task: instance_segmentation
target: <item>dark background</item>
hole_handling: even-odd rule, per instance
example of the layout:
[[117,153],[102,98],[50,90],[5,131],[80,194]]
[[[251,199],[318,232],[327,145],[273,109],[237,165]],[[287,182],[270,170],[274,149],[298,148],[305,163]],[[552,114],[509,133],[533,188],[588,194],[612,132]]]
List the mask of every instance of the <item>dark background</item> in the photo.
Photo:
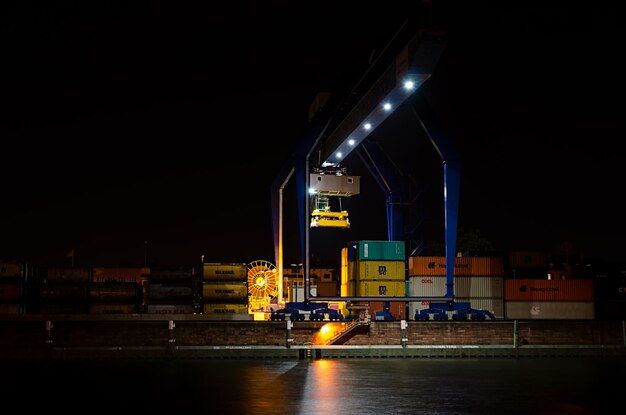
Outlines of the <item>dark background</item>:
[[[360,74],[410,13],[419,13],[425,22],[447,31],[447,46],[438,68],[422,90],[460,152],[463,162],[459,228],[480,230],[498,250],[543,250],[592,257],[623,260],[624,212],[622,199],[625,157],[621,149],[624,135],[623,106],[625,68],[621,58],[625,29],[617,7],[587,3],[553,6],[530,2],[502,5],[498,2],[419,2],[407,9],[396,4],[368,6],[358,2],[273,3],[257,2],[210,5],[146,2],[4,2],[2,16],[3,38],[2,149],[0,159],[0,258],[69,266],[68,250],[74,249],[76,266],[142,265],[145,254],[150,265],[194,265],[203,254],[207,263],[274,258],[269,197],[270,184],[307,129],[309,105],[318,91],[340,89]],[[372,139],[383,143],[424,188],[425,231],[429,240],[443,240],[441,163],[408,109],[400,109],[372,134]],[[347,157],[348,173],[362,176],[362,194],[348,199],[351,230],[314,230],[312,255],[339,259],[339,249],[347,240],[386,239],[384,196],[355,157]],[[297,256],[298,246],[295,224],[286,228],[286,256]],[[294,203],[292,190],[286,189],[286,204]],[[286,212],[286,223],[294,222],[295,210]]]

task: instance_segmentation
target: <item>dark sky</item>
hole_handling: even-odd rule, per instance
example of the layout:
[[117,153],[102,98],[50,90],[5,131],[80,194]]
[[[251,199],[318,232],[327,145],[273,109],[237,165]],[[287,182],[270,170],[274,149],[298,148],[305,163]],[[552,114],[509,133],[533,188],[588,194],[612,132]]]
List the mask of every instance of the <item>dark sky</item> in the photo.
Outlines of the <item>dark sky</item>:
[[[319,90],[340,90],[359,75],[410,13],[417,13],[447,31],[447,47],[436,70],[422,90],[460,152],[463,161],[459,227],[480,230],[498,250],[518,249],[559,251],[563,241],[570,241],[573,254],[622,260],[626,230],[622,200],[625,158],[620,141],[625,137],[623,107],[625,69],[621,59],[625,28],[616,10],[587,4],[550,6],[529,2],[503,6],[496,2],[435,2],[430,16],[423,4],[404,11],[394,4],[371,8],[354,1],[351,8],[333,2],[295,3],[252,2],[217,6],[150,2],[102,2],[95,5],[78,2],[10,2],[2,6],[4,80],[3,91],[0,221],[0,258],[54,265],[69,264],[65,254],[74,247],[76,266],[142,265],[147,242],[148,263],[170,266],[195,264],[203,254],[206,261],[225,262],[260,259],[274,260],[269,197],[270,183],[306,131],[308,107]],[[441,164],[409,110],[401,108],[372,134],[372,140],[389,143],[389,154],[404,161],[423,188],[429,238],[443,238]],[[350,173],[362,176],[362,194],[349,199],[351,230],[314,234],[313,254],[339,256],[338,249],[348,240],[386,238],[384,197],[355,157],[345,161]],[[287,253],[297,253],[295,229],[287,231]]]

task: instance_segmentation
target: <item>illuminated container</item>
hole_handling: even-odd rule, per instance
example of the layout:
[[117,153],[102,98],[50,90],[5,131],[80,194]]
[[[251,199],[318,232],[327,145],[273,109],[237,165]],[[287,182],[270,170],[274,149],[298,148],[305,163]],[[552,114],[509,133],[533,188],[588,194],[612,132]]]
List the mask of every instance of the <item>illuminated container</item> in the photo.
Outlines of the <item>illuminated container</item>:
[[118,283],[131,283],[140,284],[146,281],[150,275],[150,267],[93,267],[93,277],[92,281],[95,283],[113,282]]
[[150,270],[150,279],[149,277],[151,283],[164,283],[175,282],[184,283],[192,280],[195,276],[193,267],[152,267]]
[[98,302],[135,302],[140,298],[141,290],[141,286],[133,283],[93,283],[89,289],[89,297],[91,301]]
[[[498,257],[455,257],[455,265],[454,276],[502,276],[506,275],[503,259]],[[408,272],[409,276],[446,276],[446,258],[442,256],[412,256],[408,258]]]
[[[460,297],[453,300],[456,302],[470,303],[470,307],[477,309],[488,310],[492,312],[497,319],[504,319],[505,314],[504,311],[504,302],[503,298],[464,298]],[[430,305],[430,301],[422,301],[418,302],[409,302],[409,319],[414,319],[415,313],[417,311],[428,309]],[[446,312],[446,313],[451,321],[453,317],[454,312]]]
[[247,281],[247,267],[245,263],[203,263],[203,271],[202,278],[205,280],[236,280]]
[[54,284],[42,284],[37,287],[37,297],[38,301],[43,303],[66,302],[73,302],[80,303],[86,301],[88,293],[86,285]]
[[406,286],[404,281],[382,280],[377,281],[356,281],[356,296],[377,296],[384,297],[395,296],[393,297],[402,296],[406,296]]
[[19,302],[22,298],[22,284],[19,282],[0,282],[0,301],[9,302]]
[[549,301],[590,302],[594,300],[593,280],[551,280],[521,279],[506,279],[504,297],[506,301]]
[[132,303],[91,303],[89,306],[89,314],[132,314],[137,313],[137,306]]
[[146,307],[146,313],[153,314],[194,314],[194,306],[189,303],[179,304],[148,304]]
[[369,260],[374,261],[405,261],[405,245],[404,241],[382,241],[364,240],[362,241],[353,241],[348,243],[348,257],[349,261],[365,261]]
[[45,273],[45,279],[46,283],[57,284],[75,284],[88,283],[91,281],[92,273],[92,268],[48,268]]
[[362,281],[363,280],[394,280],[405,281],[405,261],[373,261],[356,261],[355,266],[355,279]]
[[203,306],[203,314],[216,315],[243,314],[248,314],[248,308],[247,304],[233,303],[204,303]]
[[247,281],[242,281],[240,282],[204,282],[202,285],[202,295],[204,299],[225,300],[233,299],[240,300],[247,300],[248,296]]
[[[453,279],[454,288],[453,292],[456,297],[473,298],[498,298],[502,299],[504,296],[504,277],[500,276],[455,276]],[[424,296],[444,296],[446,293],[446,276],[411,276],[409,279],[409,296],[417,297]]]
[[148,300],[167,301],[172,301],[191,300],[193,296],[193,287],[189,284],[154,284],[150,283],[148,290]]
[[569,319],[573,319],[590,320],[594,319],[594,303],[591,301],[511,301],[507,300],[505,303],[505,314],[507,319],[512,320],[556,319],[554,320]]
[[0,279],[7,278],[21,278],[23,274],[23,268],[21,263],[17,261],[0,261]]
[[548,264],[547,256],[545,252],[541,251],[510,251],[508,254],[508,264],[509,268],[547,268]]

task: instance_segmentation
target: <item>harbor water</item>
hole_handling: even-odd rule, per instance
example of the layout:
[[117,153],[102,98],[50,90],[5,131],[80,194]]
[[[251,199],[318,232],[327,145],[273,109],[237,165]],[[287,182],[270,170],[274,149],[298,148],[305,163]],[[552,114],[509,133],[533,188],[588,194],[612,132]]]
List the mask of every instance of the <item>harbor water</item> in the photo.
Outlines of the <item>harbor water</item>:
[[360,358],[356,359],[283,360],[264,359],[104,360],[3,360],[2,391],[6,408],[12,401],[13,412],[76,414],[104,413],[165,414],[315,414],[553,414],[596,414],[613,412],[623,405],[623,382],[626,377],[626,359],[566,358],[494,359],[489,358],[455,359]]

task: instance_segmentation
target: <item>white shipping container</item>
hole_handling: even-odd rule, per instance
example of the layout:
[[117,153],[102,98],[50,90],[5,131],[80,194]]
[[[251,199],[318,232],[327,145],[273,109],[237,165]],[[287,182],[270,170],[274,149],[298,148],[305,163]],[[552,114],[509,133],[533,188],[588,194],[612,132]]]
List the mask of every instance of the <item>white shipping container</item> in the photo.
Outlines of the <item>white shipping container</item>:
[[[454,296],[460,298],[497,298],[502,299],[504,296],[504,276],[459,276],[454,278]],[[425,296],[443,296],[446,292],[446,276],[411,276],[409,279],[409,295],[414,297]]]
[[519,320],[538,319],[577,319],[590,320],[594,319],[594,302],[577,302],[555,301],[507,301],[505,305],[505,315],[508,320],[521,319]]
[[[501,298],[455,298],[454,302],[469,302],[471,308],[478,309],[489,310],[495,315],[496,319],[503,320],[505,315],[504,310],[504,300]],[[419,302],[409,302],[409,314],[408,319],[413,320],[416,312],[429,308],[429,301],[423,301]],[[452,320],[453,312],[447,312],[449,320]]]

